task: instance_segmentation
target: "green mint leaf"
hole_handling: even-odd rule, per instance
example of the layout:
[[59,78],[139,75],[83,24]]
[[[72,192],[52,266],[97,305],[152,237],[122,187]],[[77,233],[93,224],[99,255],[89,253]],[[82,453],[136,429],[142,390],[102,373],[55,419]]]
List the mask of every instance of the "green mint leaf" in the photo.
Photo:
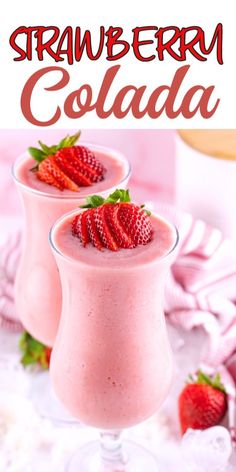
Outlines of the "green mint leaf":
[[42,162],[45,158],[46,157],[44,152],[41,150],[33,147],[29,147],[28,150],[29,154],[38,162]]
[[34,356],[39,356],[45,349],[45,345],[33,338],[30,338],[28,342],[28,349],[29,351],[34,353],[36,355]]
[[131,202],[131,198],[129,192],[129,190],[124,190],[123,199],[124,197],[123,201],[126,202]]
[[101,206],[105,201],[103,197],[99,195],[91,195],[93,196],[89,196],[86,198],[86,202],[85,204],[80,206],[80,208],[95,208]]
[[129,193],[129,190],[120,189],[116,189],[113,193],[109,195],[107,199],[106,198],[105,203],[112,203],[114,204],[118,202],[130,202],[131,200]]
[[70,146],[74,146],[77,141],[79,140],[81,133],[81,131],[79,131],[74,135],[69,137],[69,144]]
[[81,132],[79,131],[74,135],[70,136],[68,135],[60,141],[58,145],[56,145],[48,146],[41,141],[38,141],[40,148],[30,147],[29,146],[28,151],[32,157],[40,163],[41,162],[48,156],[56,154],[56,152],[60,149],[68,147],[72,147],[76,143],[80,136]]
[[45,155],[49,155],[50,151],[50,148],[40,141],[38,141],[39,144],[42,150]]
[[57,145],[53,145],[49,148],[48,149],[48,156],[51,155],[57,154],[55,153],[59,150],[58,149]]
[[29,333],[25,331],[21,336],[19,340],[19,347],[22,354],[21,361],[22,365],[25,366],[38,363],[41,365],[41,361],[42,359],[44,364],[46,359],[46,354],[45,352],[46,346],[32,337]]
[[68,147],[71,147],[75,145],[75,144],[78,140],[81,134],[80,130],[79,132],[78,132],[74,135],[70,136],[68,135],[61,140],[57,146],[57,150]]
[[57,146],[57,150],[71,146],[70,145],[69,141],[69,137],[68,135],[62,139]]
[[86,202],[85,204],[80,206],[80,208],[95,208],[107,203],[111,203],[114,204],[120,202],[130,202],[131,200],[129,193],[129,190],[119,189],[117,189],[105,199],[99,195],[93,195],[86,198]]
[[28,335],[29,336],[27,332],[25,330],[25,333],[24,331],[20,337],[19,342],[19,347],[22,352],[24,352],[27,346],[28,339]]
[[31,355],[27,353],[23,355],[21,359],[21,362],[24,367],[26,367],[30,365],[35,364],[38,362],[36,358],[35,358]]

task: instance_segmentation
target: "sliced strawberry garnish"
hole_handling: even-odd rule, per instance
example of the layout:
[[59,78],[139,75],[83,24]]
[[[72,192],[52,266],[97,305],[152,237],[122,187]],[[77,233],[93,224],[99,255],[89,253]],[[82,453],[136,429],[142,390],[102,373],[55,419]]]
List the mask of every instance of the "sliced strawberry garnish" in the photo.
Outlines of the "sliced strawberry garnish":
[[94,209],[95,220],[100,237],[104,246],[105,247],[113,251],[117,251],[119,246],[118,246],[115,238],[113,235],[111,230],[109,226],[109,223],[106,217],[106,205],[104,205],[96,209]]
[[55,160],[59,168],[74,182],[79,186],[90,186],[91,184],[91,179],[85,175],[85,172],[83,175],[83,170],[81,165],[80,164],[77,160],[77,159],[70,156],[61,156],[55,155]]
[[119,247],[122,248],[131,248],[135,247],[135,245],[130,235],[128,234],[127,229],[123,223],[122,223],[119,215],[121,208],[121,204],[107,204],[105,210],[108,223],[111,229],[113,234],[114,234]]
[[62,190],[67,189],[78,191],[80,186],[91,186],[92,184],[103,180],[106,170],[104,167],[91,150],[84,146],[75,145],[80,133],[73,136],[68,136],[62,140],[59,144],[49,147],[39,141],[41,149],[33,148],[29,148],[30,154],[36,159],[38,163],[37,167],[33,169],[39,179]]
[[105,169],[104,167],[91,151],[87,147],[83,146],[72,146],[74,147],[64,148],[57,152],[57,156],[59,160],[64,158],[71,159],[77,170],[81,169],[84,175],[88,177],[91,182],[97,182],[103,179]]
[[50,156],[40,163],[37,173],[37,177],[44,182],[55,186],[61,190],[66,189],[73,191],[78,191],[79,187],[59,168],[55,161],[55,156]]
[[106,248],[116,252],[119,248],[130,249],[140,245],[144,245],[151,241],[153,232],[150,218],[145,210],[131,203],[128,191],[122,190],[117,190],[105,200],[100,196],[92,196],[88,198],[88,204],[82,207],[89,209],[75,217],[72,223],[72,234],[80,240],[85,247],[89,241],[98,249]]
[[56,178],[53,174],[50,169],[48,171],[48,163],[45,164],[47,165],[42,166],[41,170],[38,170],[37,175],[37,177],[38,179],[43,181],[43,182],[53,186],[59,189],[60,190],[62,189],[61,184]]
[[95,247],[101,251],[104,246],[101,239],[99,231],[98,231],[95,219],[94,211],[88,210],[86,213],[86,222],[89,236],[90,240]]
[[150,239],[150,233],[152,233],[152,227],[151,222],[147,215],[145,211],[133,204],[125,203],[121,205],[119,212],[120,221],[126,229],[127,232],[133,240],[134,246],[140,245],[144,245],[148,243]]
[[72,226],[72,233],[73,235],[78,237],[81,241],[84,246],[89,243],[90,239],[88,229],[87,223],[86,218],[87,220],[87,216],[86,212],[84,212],[79,214],[73,219]]
[[80,176],[78,182],[81,186],[87,186],[102,180],[104,175],[104,168],[102,164],[96,159],[94,155],[87,147],[81,146],[73,146],[73,147],[61,149],[56,154],[56,160],[59,166],[68,174],[68,167],[70,166],[76,170]]

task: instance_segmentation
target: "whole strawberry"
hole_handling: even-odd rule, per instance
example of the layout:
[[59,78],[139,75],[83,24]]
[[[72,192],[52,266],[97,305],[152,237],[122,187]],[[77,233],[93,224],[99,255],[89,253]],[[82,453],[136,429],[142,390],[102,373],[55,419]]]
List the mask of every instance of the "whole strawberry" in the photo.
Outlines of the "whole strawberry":
[[37,166],[32,169],[35,172],[38,179],[61,190],[67,189],[73,191],[79,191],[79,187],[89,186],[104,179],[105,170],[106,171],[104,167],[95,156],[91,150],[84,146],[75,145],[80,136],[80,132],[72,136],[67,136],[57,145],[53,145],[49,147],[40,141],[39,142],[40,148],[30,147],[28,150],[31,156],[38,162]]
[[211,427],[220,423],[226,413],[227,407],[227,396],[224,387],[221,382],[219,373],[214,378],[207,375],[200,371],[198,371],[196,380],[190,375],[189,381],[180,394],[178,406],[179,410],[179,419],[183,435],[188,428],[197,429],[205,429]]
[[31,365],[37,365],[44,369],[48,369],[49,367],[52,349],[46,346],[34,338],[26,331],[22,333],[19,342],[19,347],[22,353],[21,362],[24,367]]
[[72,225],[72,234],[78,238],[85,247],[89,242],[99,250],[106,248],[112,251],[117,251],[119,248],[128,249],[134,248],[139,245],[144,245],[150,242],[152,238],[153,231],[149,213],[141,207],[131,202],[128,190],[118,189],[106,199],[98,195],[94,195],[87,198],[87,203],[81,208],[87,208],[87,210],[79,213],[73,220]]

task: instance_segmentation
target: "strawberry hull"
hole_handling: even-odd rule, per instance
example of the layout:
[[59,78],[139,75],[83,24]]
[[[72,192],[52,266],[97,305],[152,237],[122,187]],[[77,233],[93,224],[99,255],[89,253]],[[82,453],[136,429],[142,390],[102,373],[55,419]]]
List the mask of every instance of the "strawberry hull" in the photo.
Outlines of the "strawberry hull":
[[61,287],[57,267],[51,252],[48,237],[51,226],[58,217],[84,203],[86,196],[95,193],[107,196],[113,188],[119,186],[125,188],[129,175],[129,166],[124,156],[115,151],[95,145],[88,145],[102,162],[107,170],[104,180],[88,187],[82,187],[78,193],[68,190],[62,191],[39,180],[35,173],[29,170],[35,166],[35,161],[26,154],[18,159],[14,166],[13,175],[23,205],[25,218],[25,226],[23,250],[19,268],[17,274],[15,286],[15,295],[17,311],[25,327],[30,334],[48,346],[53,346],[61,313]]
[[99,250],[90,243],[84,248],[82,243],[72,235],[71,226],[75,213],[60,218],[50,235],[61,278],[63,294],[63,312],[50,364],[51,374],[55,390],[58,396],[72,414],[86,424],[100,428],[115,429],[131,426],[146,419],[155,412],[167,396],[172,380],[172,357],[166,330],[163,308],[163,294],[165,279],[174,254],[174,250],[177,240],[176,230],[162,218],[151,216],[154,233],[151,243],[131,249],[120,249],[115,252],[108,249]]

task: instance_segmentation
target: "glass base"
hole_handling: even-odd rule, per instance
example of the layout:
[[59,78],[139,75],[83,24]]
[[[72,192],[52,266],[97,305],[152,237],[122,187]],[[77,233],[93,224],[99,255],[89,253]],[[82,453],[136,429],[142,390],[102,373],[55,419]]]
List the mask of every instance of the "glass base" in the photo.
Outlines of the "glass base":
[[80,448],[78,452],[73,456],[65,469],[66,472],[141,472],[160,472],[157,460],[153,454],[141,446],[132,442],[124,440],[122,442],[123,460],[118,462],[116,461],[102,461],[101,450],[101,446],[99,441],[91,442]]
[[79,425],[79,421],[71,415],[57,398],[52,387],[50,380],[49,371],[45,372],[36,372],[32,374],[32,379],[30,391],[30,398],[36,411],[41,417],[49,420],[55,424],[62,426],[65,425]]

